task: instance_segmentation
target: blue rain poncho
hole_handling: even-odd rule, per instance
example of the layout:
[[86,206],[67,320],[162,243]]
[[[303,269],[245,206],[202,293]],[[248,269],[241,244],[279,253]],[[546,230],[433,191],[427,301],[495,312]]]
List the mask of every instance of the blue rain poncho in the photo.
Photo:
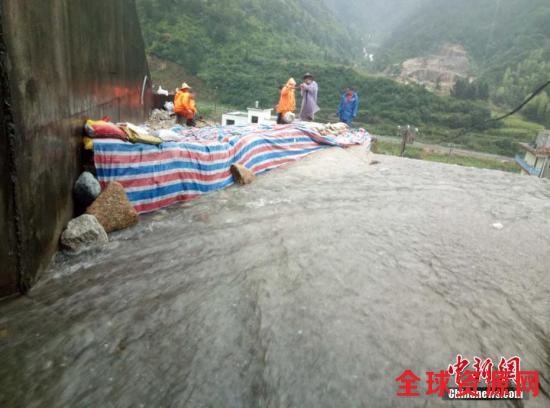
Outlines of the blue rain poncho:
[[352,92],[349,96],[347,92],[341,96],[340,101],[337,112],[340,121],[345,123],[351,125],[352,120],[356,117],[359,103],[359,98],[356,92]]

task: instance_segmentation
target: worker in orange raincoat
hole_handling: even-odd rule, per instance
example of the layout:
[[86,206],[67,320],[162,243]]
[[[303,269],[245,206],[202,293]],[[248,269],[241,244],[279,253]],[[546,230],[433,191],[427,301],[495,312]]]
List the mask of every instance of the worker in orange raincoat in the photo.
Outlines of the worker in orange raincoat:
[[280,124],[288,123],[284,118],[286,113],[291,112],[293,113],[296,109],[295,97],[296,81],[291,77],[281,89],[279,102],[277,106],[277,123]]
[[197,112],[194,95],[190,91],[191,87],[186,83],[184,82],[181,87],[177,92],[174,99],[174,110],[176,114],[177,118],[177,123],[182,124],[184,123],[188,126],[196,126],[195,117]]

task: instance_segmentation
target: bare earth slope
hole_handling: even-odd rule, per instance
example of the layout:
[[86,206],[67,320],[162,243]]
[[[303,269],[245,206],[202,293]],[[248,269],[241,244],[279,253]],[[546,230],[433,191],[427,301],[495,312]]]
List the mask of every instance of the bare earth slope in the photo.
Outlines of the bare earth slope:
[[440,48],[439,54],[428,57],[409,59],[402,63],[402,69],[398,80],[404,83],[417,83],[425,86],[429,89],[438,91],[439,93],[448,95],[458,78],[463,78],[468,77],[470,69],[470,61],[467,53],[463,46],[455,44],[446,44]]

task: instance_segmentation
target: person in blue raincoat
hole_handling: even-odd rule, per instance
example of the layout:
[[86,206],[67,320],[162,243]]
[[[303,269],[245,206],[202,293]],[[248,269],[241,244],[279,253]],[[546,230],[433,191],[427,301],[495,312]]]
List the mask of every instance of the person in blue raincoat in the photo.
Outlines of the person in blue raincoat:
[[345,123],[349,126],[351,126],[352,120],[356,117],[358,109],[359,103],[359,98],[356,92],[350,87],[348,87],[341,97],[337,112],[340,121]]

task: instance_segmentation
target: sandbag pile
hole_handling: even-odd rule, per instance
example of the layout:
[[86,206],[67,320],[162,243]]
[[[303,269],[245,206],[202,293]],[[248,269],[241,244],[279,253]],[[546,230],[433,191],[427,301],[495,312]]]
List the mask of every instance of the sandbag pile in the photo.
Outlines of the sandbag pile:
[[131,123],[125,123],[115,124],[110,122],[110,118],[106,116],[100,120],[94,120],[90,119],[86,121],[84,128],[86,136],[84,138],[84,145],[85,149],[91,150],[93,146],[93,139],[101,139],[108,138],[126,141],[133,143],[140,143],[158,145],[162,143],[162,139],[154,135],[147,128],[138,126]]
[[87,136],[91,138],[111,138],[123,140],[127,141],[128,137],[126,133],[119,127],[113,123],[109,121],[111,119],[109,117],[105,117],[100,120],[87,120],[84,126]]
[[350,127],[346,124],[342,122],[332,123],[305,122],[300,125],[308,128],[318,132],[322,135],[331,135],[335,136],[345,134],[350,132]]

